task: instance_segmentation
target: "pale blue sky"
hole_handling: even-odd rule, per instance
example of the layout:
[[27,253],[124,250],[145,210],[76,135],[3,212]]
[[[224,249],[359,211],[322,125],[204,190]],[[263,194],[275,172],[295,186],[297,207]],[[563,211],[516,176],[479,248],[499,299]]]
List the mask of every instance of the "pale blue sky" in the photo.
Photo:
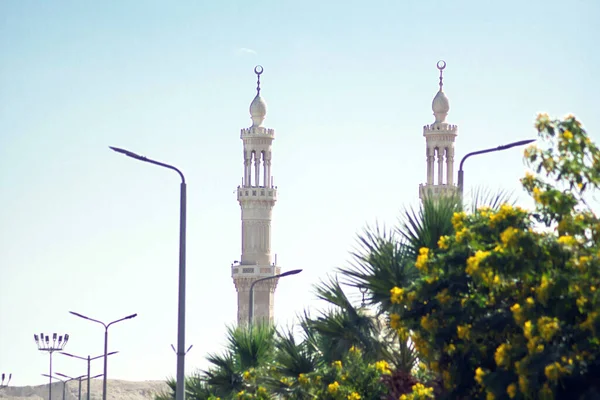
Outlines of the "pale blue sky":
[[[204,354],[221,350],[226,325],[236,320],[236,297],[229,266],[240,254],[240,212],[234,192],[242,177],[241,128],[251,125],[247,107],[255,94],[254,65],[264,65],[262,93],[269,105],[266,126],[277,130],[273,151],[273,174],[280,196],[274,210],[272,246],[283,269],[304,268],[303,274],[281,280],[276,295],[276,319],[288,325],[304,307],[317,307],[310,287],[336,268],[348,264],[357,232],[373,221],[394,224],[403,206],[418,202],[418,184],[425,180],[423,125],[433,122],[431,101],[438,88],[437,60],[446,59],[445,88],[451,107],[448,121],[459,125],[455,164],[466,152],[535,136],[532,123],[539,110],[558,116],[575,112],[595,139],[599,140],[598,79],[598,1],[355,1],[335,2],[313,1],[105,1],[101,2],[8,0],[0,2],[0,341],[0,372],[12,372],[14,385],[44,384],[48,358],[35,349],[34,332],[68,332],[72,337],[65,351],[80,355],[102,354],[102,327],[67,314],[70,309],[98,319],[113,320],[137,311],[138,318],[111,327],[109,349],[122,351],[109,361],[109,377],[130,380],[161,379],[175,374],[175,357],[169,345],[176,342],[178,211],[179,180],[174,173],[112,153],[106,146],[119,146],[181,167],[188,180],[188,306],[187,344],[195,345],[187,358],[187,372],[205,366]],[[472,158],[465,165],[466,185],[518,191],[522,204],[530,204],[517,183],[524,171],[521,149]],[[55,370],[72,376],[85,373],[85,363],[56,355]],[[101,373],[99,360],[91,373]]]

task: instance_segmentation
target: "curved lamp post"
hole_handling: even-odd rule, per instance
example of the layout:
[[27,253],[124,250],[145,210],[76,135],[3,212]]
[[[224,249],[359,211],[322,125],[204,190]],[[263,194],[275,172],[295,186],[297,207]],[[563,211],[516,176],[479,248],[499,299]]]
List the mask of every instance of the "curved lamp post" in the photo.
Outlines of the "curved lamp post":
[[6,383],[5,384],[6,374],[4,373],[1,374],[0,388],[3,388],[8,387],[9,384],[12,377],[12,373],[9,373],[8,376]]
[[[77,377],[71,377],[64,374],[58,373],[55,374],[62,377],[69,379],[64,383],[71,381],[72,380],[78,380],[78,399],[81,400],[81,382],[84,377],[88,380],[88,399],[89,397],[89,383],[90,379],[94,379],[99,377],[103,375],[104,374],[101,374],[94,376],[90,378],[89,375],[89,369],[88,372],[87,377],[84,375]],[[63,396],[64,398],[64,393]]]
[[[100,358],[104,357],[104,355],[97,356],[92,358],[88,355],[87,357],[84,357],[73,355],[69,353],[61,352],[63,353],[58,353],[60,354],[74,358],[85,360],[87,360],[87,400],[90,400],[90,383],[91,379],[93,379],[97,377],[102,376],[102,374],[97,376],[91,377],[90,376],[90,367],[91,361]],[[107,354],[105,355],[108,356],[118,353],[118,351],[114,351]],[[80,391],[81,389],[81,381],[80,383]]]
[[514,142],[496,147],[472,152],[467,154],[462,158],[459,166],[458,177],[458,185],[461,197],[463,193],[464,181],[464,177],[463,164],[467,158],[471,156],[476,155],[504,150],[519,146],[522,146],[533,142],[537,139],[528,139],[530,140],[525,140]]
[[254,294],[253,292],[255,284],[264,281],[288,276],[297,274],[303,271],[301,269],[297,269],[282,273],[277,275],[261,278],[256,280],[251,284],[249,292],[249,315],[248,317],[249,325],[253,325],[254,309]]
[[111,322],[107,324],[101,321],[93,319],[78,313],[70,311],[70,313],[81,318],[98,323],[104,326],[105,330],[104,339],[104,359],[103,396],[103,400],[106,400],[107,388],[107,365],[108,349],[107,345],[108,341],[108,328],[112,325],[125,320],[131,319],[137,316],[137,314],[133,314]]
[[51,400],[52,382],[52,353],[56,351],[61,352],[67,344],[69,337],[68,333],[63,336],[56,333],[52,333],[52,341],[50,341],[50,336],[42,333],[40,335],[34,334],[34,339],[40,351],[45,351],[49,353],[49,374],[45,374],[43,375],[49,377],[49,400]]
[[125,155],[136,160],[160,166],[177,172],[181,179],[180,192],[180,219],[179,262],[179,276],[178,299],[178,321],[177,334],[178,338],[177,345],[177,360],[176,389],[175,394],[176,400],[185,400],[185,384],[184,380],[185,362],[185,316],[186,262],[186,182],[183,173],[177,168],[171,165],[147,158],[127,150],[115,147],[109,146],[111,150]]

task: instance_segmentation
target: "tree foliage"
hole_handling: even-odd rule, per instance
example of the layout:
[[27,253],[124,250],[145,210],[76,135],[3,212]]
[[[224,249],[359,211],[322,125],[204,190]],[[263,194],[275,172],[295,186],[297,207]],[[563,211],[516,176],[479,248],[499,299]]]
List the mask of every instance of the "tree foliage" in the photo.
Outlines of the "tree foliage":
[[402,337],[411,337],[420,355],[443,380],[446,399],[514,399],[592,398],[599,396],[600,356],[600,295],[599,244],[600,222],[586,202],[585,193],[600,185],[600,152],[574,117],[570,116],[560,122],[540,114],[536,124],[544,149],[533,146],[526,150],[526,159],[536,174],[528,173],[522,180],[523,186],[534,198],[536,210],[530,211],[504,203],[498,210],[480,206],[474,213],[456,212],[452,218],[452,232],[441,236],[435,245],[420,247],[415,265],[420,276],[408,286],[391,288],[392,324]]

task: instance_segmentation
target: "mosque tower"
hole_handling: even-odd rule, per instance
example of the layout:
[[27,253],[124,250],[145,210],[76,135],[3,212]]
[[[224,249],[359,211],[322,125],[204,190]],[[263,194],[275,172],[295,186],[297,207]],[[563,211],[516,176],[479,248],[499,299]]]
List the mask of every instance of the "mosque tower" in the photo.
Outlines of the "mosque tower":
[[[419,186],[419,197],[422,199],[429,195],[445,195],[456,194],[458,190],[453,181],[454,165],[454,144],[458,129],[458,125],[452,125],[445,122],[450,108],[448,99],[443,91],[443,71],[446,66],[446,61],[439,61],[436,66],[440,72],[439,85],[439,90],[435,96],[432,103],[432,109],[435,120],[432,124],[423,126],[423,135],[426,139],[427,182]],[[436,173],[435,162],[437,159],[437,175]]]
[[[238,308],[237,315],[238,325],[247,324],[249,315],[249,290],[252,283],[258,279],[278,275],[281,269],[276,264],[276,255],[273,263],[271,252],[271,225],[272,211],[277,195],[277,189],[273,184],[271,169],[272,152],[271,147],[276,131],[262,126],[268,109],[266,103],[260,94],[260,76],[263,72],[262,66],[256,66],[254,70],[258,78],[257,85],[257,93],[249,108],[252,121],[252,127],[241,129],[241,138],[243,142],[244,171],[241,185],[237,189],[237,199],[241,208],[242,231],[241,246],[241,259],[232,265],[232,276],[238,296]],[[274,313],[274,293],[278,282],[278,278],[258,282],[253,288],[254,300],[253,323],[264,322],[273,323]]]

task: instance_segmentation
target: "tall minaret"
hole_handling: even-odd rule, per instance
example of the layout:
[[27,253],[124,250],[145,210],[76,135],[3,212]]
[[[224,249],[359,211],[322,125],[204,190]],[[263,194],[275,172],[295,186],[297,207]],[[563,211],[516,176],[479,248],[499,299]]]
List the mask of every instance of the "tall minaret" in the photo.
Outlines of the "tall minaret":
[[[426,139],[427,183],[419,185],[419,197],[422,199],[428,195],[454,194],[458,192],[458,188],[454,184],[453,180],[454,164],[454,144],[458,129],[458,125],[452,125],[445,122],[449,109],[449,101],[442,89],[443,85],[443,71],[446,66],[446,61],[438,61],[437,66],[440,72],[439,85],[439,90],[435,96],[432,103],[432,108],[435,119],[434,123],[423,126],[423,135]],[[436,172],[436,160],[437,162],[437,175]]]
[[[249,307],[249,286],[257,279],[280,274],[280,268],[271,259],[271,219],[273,207],[276,201],[277,189],[273,184],[271,169],[272,152],[271,147],[275,134],[274,130],[263,127],[267,108],[266,103],[260,95],[260,76],[263,71],[262,66],[256,66],[254,70],[258,78],[257,85],[257,93],[249,108],[253,126],[240,130],[243,143],[244,171],[241,185],[237,190],[237,198],[241,208],[242,232],[241,261],[232,264],[232,276],[238,295],[238,324],[248,323]],[[274,312],[274,294],[278,279],[269,279],[254,285],[254,322],[273,322]]]

